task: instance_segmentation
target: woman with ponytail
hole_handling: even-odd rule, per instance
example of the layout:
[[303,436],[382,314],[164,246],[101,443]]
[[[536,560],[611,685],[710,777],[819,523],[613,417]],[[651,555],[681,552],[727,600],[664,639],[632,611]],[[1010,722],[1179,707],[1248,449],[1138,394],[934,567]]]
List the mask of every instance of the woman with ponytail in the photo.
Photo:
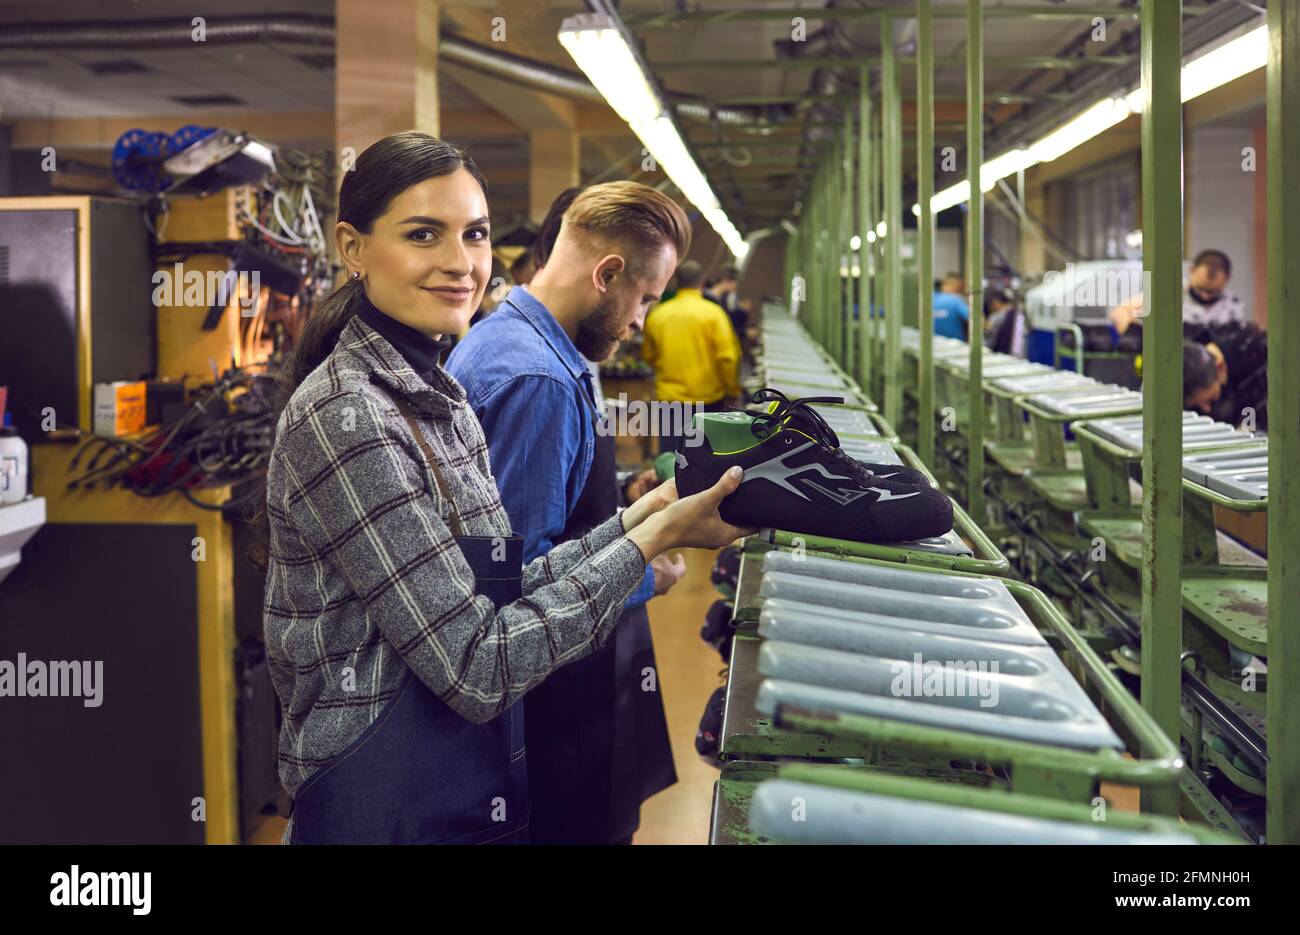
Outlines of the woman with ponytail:
[[266,645],[283,714],[279,753],[280,777],[294,804],[286,840],[296,843],[473,843],[526,841],[528,807],[520,698],[555,670],[603,645],[649,560],[672,547],[718,547],[746,533],[721,521],[717,506],[741,481],[727,476],[712,490],[679,500],[671,482],[587,534],[524,566],[490,470],[484,437],[460,386],[439,364],[444,335],[460,332],[478,307],[492,267],[485,180],[465,153],[425,133],[405,132],[382,139],[363,152],[341,185],[335,241],[348,279],[315,313],[281,372],[286,397],[267,474],[268,573],[264,614]]

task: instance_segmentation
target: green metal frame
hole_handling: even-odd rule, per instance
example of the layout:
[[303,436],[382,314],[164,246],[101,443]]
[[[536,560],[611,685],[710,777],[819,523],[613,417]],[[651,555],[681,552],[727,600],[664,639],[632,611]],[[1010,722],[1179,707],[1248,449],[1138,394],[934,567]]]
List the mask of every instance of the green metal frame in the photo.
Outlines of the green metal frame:
[[[1088,413],[1091,420],[1143,412],[1147,429],[1143,447],[1142,561],[1137,571],[1136,605],[1128,609],[1142,618],[1142,705],[1168,736],[1178,729],[1184,613],[1195,613],[1182,593],[1216,571],[1204,542],[1185,557],[1184,538],[1201,541],[1214,505],[1241,512],[1268,509],[1269,734],[1268,813],[1270,842],[1300,843],[1300,603],[1293,599],[1300,590],[1300,368],[1288,365],[1300,356],[1300,286],[1277,272],[1300,250],[1300,127],[1289,115],[1300,111],[1300,9],[1293,4],[1274,4],[1269,9],[1268,131],[1270,371],[1269,504],[1227,497],[1181,476],[1181,332],[1177,316],[1153,316],[1147,323],[1142,410],[1128,406]],[[838,133],[836,155],[824,157],[807,198],[791,256],[808,275],[808,313],[802,321],[817,342],[831,350],[866,398],[881,401],[886,425],[899,426],[903,418],[901,327],[901,108],[897,68],[912,60],[898,55],[888,32],[881,48],[881,108],[875,109],[870,82],[874,59],[860,57],[856,137]],[[977,175],[982,153],[983,63],[983,17],[1032,15],[1009,7],[988,8],[975,0],[961,7],[932,9],[928,0],[919,0],[916,9],[832,9],[828,17],[918,18],[918,100],[932,93],[933,49],[924,27],[932,17],[966,16],[968,57],[967,149],[972,191],[967,269],[971,278],[972,342],[967,388],[972,457],[964,485],[969,516],[982,517],[986,449],[1013,455],[998,479],[1028,470],[1031,480],[1047,481],[1053,474],[1080,476],[1075,460],[1111,454],[1081,426],[1078,455],[1065,442],[1065,424],[1079,419],[1043,411],[1027,399],[985,386],[983,360],[977,349],[982,303],[982,204]],[[1182,123],[1180,91],[1182,18],[1200,8],[1164,0],[1143,0],[1141,7],[1111,13],[1141,18],[1144,259],[1154,307],[1179,307],[1183,237],[1181,189]],[[852,300],[836,307],[839,254],[832,248],[836,204],[834,163],[851,147],[856,150],[857,228],[860,237],[859,326],[852,332]],[[1135,515],[1118,472],[1111,487],[1084,463],[1097,508],[1085,511],[1100,521]],[[916,125],[921,200],[933,178],[924,171],[927,139],[934,146],[927,107]],[[1144,806],[1168,813],[1178,793],[1169,786],[1144,795]],[[922,217],[918,255],[924,275],[929,217]],[[918,360],[916,396],[942,389],[923,377]],[[866,238],[881,219],[890,227],[884,243]],[[996,432],[984,439],[983,415],[996,408]],[[1096,11],[1073,4],[1050,15],[1085,16]],[[1092,357],[1075,336],[1080,371]],[[916,446],[926,453],[929,433],[920,427]],[[883,324],[871,314],[875,304],[887,310]],[[815,19],[823,10],[785,11]],[[1022,412],[1030,419],[1027,445]],[[920,319],[928,305],[922,288]]]
[[917,450],[924,464],[935,465],[934,385],[933,334],[933,282],[934,218],[930,205],[934,184],[934,159],[933,76],[934,70],[932,0],[917,0],[917,176],[919,213],[918,220],[918,329],[919,333],[918,382],[919,416],[917,422]]
[[981,186],[981,170],[984,157],[983,127],[984,111],[983,84],[983,0],[967,0],[967,172],[970,189],[967,242],[968,249],[970,370],[969,379],[970,400],[968,414],[967,508],[972,515],[981,519],[985,516],[984,499],[984,413],[982,403],[984,256],[983,192]]
[[899,351],[903,302],[901,268],[902,213],[901,198],[901,100],[891,21],[881,24],[884,31],[882,64],[884,160],[886,289],[883,407],[886,418],[894,425],[900,424],[902,414],[899,375]]
[[[1181,550],[1182,526],[1182,316],[1158,313],[1147,317],[1144,326],[1144,388],[1143,519],[1144,559],[1141,571],[1142,703],[1146,711],[1172,737],[1180,730],[1182,622]],[[1143,265],[1149,279],[1147,307],[1159,310],[1181,309],[1183,240],[1182,173],[1182,108],[1181,93],[1182,39],[1181,0],[1142,0],[1140,19],[1143,99],[1142,132]],[[1167,811],[1170,802],[1144,801],[1145,806]]]
[[[1034,469],[1039,472],[1069,470],[1066,458],[1066,447],[1064,433],[1066,423],[1077,420],[1077,416],[1066,415],[1050,412],[1038,406],[1028,398],[1018,400],[1017,406],[1030,415],[1030,433],[1035,453]],[[1091,419],[1097,419],[1139,414],[1142,410],[1131,404],[1127,404],[1089,414]],[[1181,420],[1181,405],[1177,412]]]
[[1300,110],[1300,8],[1294,3],[1271,3],[1268,10],[1269,52],[1267,75],[1268,306],[1270,313],[1268,378],[1270,415],[1269,492],[1274,505],[1268,516],[1269,568],[1268,589],[1269,671],[1272,685],[1268,700],[1270,766],[1267,781],[1268,842],[1300,844],[1300,711],[1295,700],[1300,696],[1300,561],[1300,368],[1295,365],[1300,358],[1300,287],[1288,272],[1300,250],[1300,123],[1295,119]]
[[1210,845],[1238,845],[1246,842],[1208,829],[1182,823],[1169,818],[1108,810],[1105,820],[1098,823],[1095,807],[1041,796],[963,785],[928,782],[924,780],[821,764],[786,764],[774,770],[778,778],[849,790],[1039,819],[1063,821],[1127,830],[1190,835],[1200,843]]
[[[883,749],[942,755],[955,760],[968,759],[994,766],[1011,767],[1013,791],[1084,801],[1091,799],[1098,781],[1109,781],[1173,793],[1172,805],[1167,796],[1159,799],[1164,814],[1177,814],[1177,789],[1184,765],[1177,746],[1160,729],[1084,639],[1041,591],[1017,581],[1000,579],[1036,625],[1073,657],[1072,673],[1081,675],[1108,715],[1144,750],[1142,759],[1128,759],[1113,751],[1087,752],[863,716],[785,708],[776,712],[775,727],[786,733],[859,744],[870,750]],[[916,572],[978,578],[987,576],[916,566]],[[879,566],[892,564],[874,559],[845,557],[841,560]]]

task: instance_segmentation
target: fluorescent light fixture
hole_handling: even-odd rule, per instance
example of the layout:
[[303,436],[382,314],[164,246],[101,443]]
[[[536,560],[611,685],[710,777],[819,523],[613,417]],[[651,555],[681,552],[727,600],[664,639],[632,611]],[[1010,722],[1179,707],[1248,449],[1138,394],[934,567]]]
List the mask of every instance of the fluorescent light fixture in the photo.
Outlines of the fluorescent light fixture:
[[877,237],[874,230],[869,230],[866,237],[868,243],[876,243]]
[[564,19],[558,35],[559,41],[611,107],[629,126],[668,177],[707,220],[737,259],[743,259],[750,247],[729,219],[703,173],[685,145],[671,116],[665,109],[652,81],[615,20],[603,14],[584,14]]
[[882,220],[877,225],[875,231],[877,238],[882,238],[887,236],[888,227],[886,221]]
[[1257,69],[1266,67],[1268,55],[1268,29],[1266,25],[1262,25],[1233,39],[1185,64],[1182,69],[1181,84],[1181,100],[1185,102],[1217,88]]
[[[1107,98],[1100,101],[1032,145],[1029,150],[1034,163],[1051,162],[1112,127],[1129,116],[1131,111],[1123,98]],[[1001,178],[1012,173],[1006,172]]]
[[[990,191],[998,181],[1037,164],[1055,160],[1116,125],[1132,114],[1140,114],[1145,106],[1145,94],[1139,86],[1122,97],[1107,98],[1097,103],[1025,149],[1012,150],[984,163],[981,167],[980,180],[982,191]],[[1266,25],[1261,25],[1236,37],[1184,64],[1181,71],[1181,100],[1186,102],[1265,66],[1268,53],[1268,30]],[[965,180],[935,194],[931,201],[931,212],[937,213],[969,200],[969,183]],[[914,206],[914,213],[919,214],[919,206]]]
[[998,180],[1015,174],[1022,170],[1030,167],[1039,161],[1027,149],[1015,149],[986,162],[981,166],[980,181],[982,191],[988,192],[995,186]]
[[[964,180],[935,194],[931,201],[931,209],[934,214],[965,202],[969,199],[969,192],[970,188],[968,180]],[[981,175],[982,186],[988,177],[982,168]]]
[[852,251],[856,251],[860,249],[862,244],[862,240],[860,236],[855,234],[851,237],[849,246]]

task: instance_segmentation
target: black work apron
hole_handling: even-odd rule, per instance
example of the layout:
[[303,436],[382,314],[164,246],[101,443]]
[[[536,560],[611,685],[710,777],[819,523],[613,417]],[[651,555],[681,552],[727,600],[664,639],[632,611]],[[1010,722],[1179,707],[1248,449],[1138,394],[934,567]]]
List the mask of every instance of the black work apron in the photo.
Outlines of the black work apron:
[[[639,808],[644,799],[677,782],[645,604],[623,612],[613,634],[601,649],[558,670],[526,696],[529,793],[531,805],[529,836],[531,843],[608,844],[629,842],[639,823]],[[593,458],[588,477],[557,544],[580,537],[616,513],[618,504],[614,437],[599,430],[599,416]]]
[[[408,667],[404,672],[397,691],[377,717],[337,758],[311,776],[294,796],[292,844],[360,843],[434,844],[527,843],[529,810],[525,758],[524,706],[519,701],[485,724],[468,722],[437,697]],[[523,538],[463,536],[459,515],[435,458],[404,400],[396,400],[444,497],[451,503],[450,530],[475,576],[476,591],[499,608],[521,598]]]

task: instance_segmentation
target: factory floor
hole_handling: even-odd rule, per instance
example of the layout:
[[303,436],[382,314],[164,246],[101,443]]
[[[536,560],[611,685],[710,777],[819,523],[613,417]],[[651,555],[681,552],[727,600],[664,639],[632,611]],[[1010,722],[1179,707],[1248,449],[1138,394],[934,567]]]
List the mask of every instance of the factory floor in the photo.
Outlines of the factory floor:
[[[709,580],[715,552],[703,550],[684,550],[688,572],[668,594],[653,600],[648,608],[654,638],[660,689],[663,693],[678,782],[643,804],[640,829],[634,839],[634,844],[686,844],[707,842],[713,784],[719,772],[703,762],[694,751],[695,733],[706,702],[714,689],[722,684],[723,663],[718,653],[699,638],[699,631],[709,607],[719,596]],[[278,844],[286,822],[277,816],[267,816],[250,836],[250,844]]]

